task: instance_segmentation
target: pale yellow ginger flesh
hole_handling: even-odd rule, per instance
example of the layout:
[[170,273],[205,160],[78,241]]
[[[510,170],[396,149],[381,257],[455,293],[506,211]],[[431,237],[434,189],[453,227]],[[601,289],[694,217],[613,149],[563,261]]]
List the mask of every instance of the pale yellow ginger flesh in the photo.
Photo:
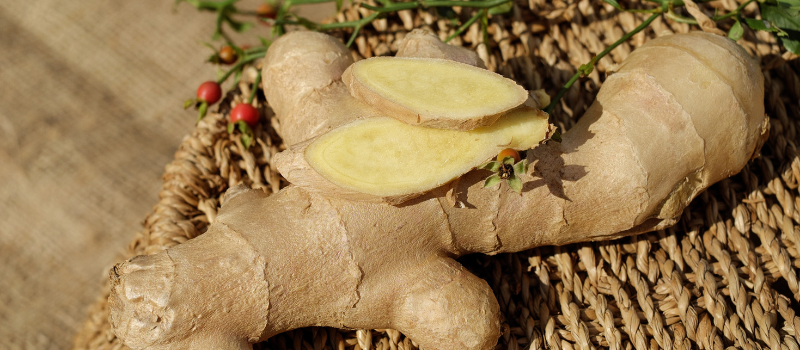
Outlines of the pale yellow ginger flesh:
[[531,148],[543,141],[549,129],[548,116],[539,110],[520,108],[505,115],[492,125],[468,131],[458,131],[412,126],[388,117],[372,118],[357,121],[329,132],[311,143],[305,150],[306,161],[322,176],[329,181],[346,189],[381,197],[400,196],[428,191],[460,176],[489,159],[505,148],[521,150]]
[[[742,170],[765,137],[764,90],[760,65],[733,41],[710,34],[698,33],[655,38],[631,53],[618,71],[605,80],[595,102],[563,137],[563,143],[549,142],[528,152],[530,174],[522,174],[523,193],[483,187],[486,171],[468,171],[450,188],[440,187],[400,206],[350,200],[347,196],[311,191],[313,187],[291,186],[269,196],[242,186],[230,190],[205,234],[154,255],[137,257],[116,266],[111,275],[110,322],[116,335],[133,350],[188,349],[252,350],[251,344],[285,331],[310,326],[356,329],[397,329],[426,350],[491,350],[502,333],[500,307],[489,285],[459,264],[456,258],[471,253],[493,254],[522,251],[541,246],[611,239],[672,226],[690,200],[713,183]],[[337,127],[374,114],[374,110],[352,97],[338,78],[347,59],[342,44],[321,34],[289,34],[273,42],[264,65],[266,96],[283,96],[277,117],[296,142],[291,152],[300,152],[307,141]],[[294,184],[317,173],[295,163],[304,157],[286,158]],[[452,193],[464,206],[452,206],[446,193]],[[285,65],[287,56],[301,61]],[[420,42],[406,47],[431,44]]]
[[418,58],[377,57],[355,63],[343,73],[343,80],[353,96],[387,115],[409,124],[456,130],[470,130],[478,127],[491,125],[505,112],[522,104],[528,97],[526,90],[511,80],[489,71],[466,64],[442,59]]

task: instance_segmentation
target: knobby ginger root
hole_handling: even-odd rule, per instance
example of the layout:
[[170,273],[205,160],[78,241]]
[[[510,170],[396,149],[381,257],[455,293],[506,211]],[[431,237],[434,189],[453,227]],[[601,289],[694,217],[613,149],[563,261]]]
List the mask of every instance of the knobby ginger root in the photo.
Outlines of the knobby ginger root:
[[349,199],[399,204],[449,182],[481,164],[505,148],[521,150],[532,148],[548,137],[551,130],[547,114],[540,110],[521,107],[506,114],[492,125],[468,131],[458,131],[412,126],[388,117],[371,118],[354,121],[278,155],[273,160],[281,174],[292,184],[314,191]]
[[342,78],[353,96],[390,116],[409,124],[437,128],[457,130],[471,130],[478,127],[491,125],[505,112],[522,104],[528,97],[527,91],[513,81],[490,71],[466,64],[444,59],[376,57],[360,61],[352,65],[343,73]]
[[358,118],[375,116],[380,114],[351,96],[341,79],[342,72],[353,63],[350,51],[339,41],[327,35],[316,32],[292,32],[286,36],[289,40],[276,40],[270,47],[266,55],[262,72],[262,85],[268,101],[275,112],[280,127],[279,131],[285,144],[290,146],[322,134],[334,128]]
[[470,50],[460,46],[455,46],[444,43],[434,34],[424,29],[414,29],[405,36],[398,44],[398,52],[394,57],[409,57],[446,59],[467,64],[486,69],[485,63],[481,59],[476,52]]
[[[487,172],[473,171],[463,176],[454,189],[465,208],[452,207],[440,188],[401,206],[352,201],[291,186],[272,196],[240,187],[229,190],[216,220],[204,235],[155,255],[137,257],[116,266],[112,272],[111,323],[118,337],[133,349],[251,349],[251,343],[290,329],[308,326],[328,326],[344,328],[392,328],[402,331],[425,349],[492,349],[500,334],[499,307],[488,285],[467,271],[453,259],[464,254],[515,252],[543,245],[610,239],[670,226],[689,200],[713,182],[739,171],[753,154],[767,132],[763,104],[763,80],[757,63],[732,41],[701,33],[660,37],[640,47],[604,84],[595,102],[572,129],[563,134],[563,143],[549,143],[528,152],[533,178],[525,174],[522,194],[481,187]],[[648,70],[655,66],[668,73],[674,84]],[[289,35],[274,44],[303,46]],[[640,52],[651,52],[648,60],[639,59]]]
[[[339,41],[329,36],[316,32],[300,32],[287,33],[287,40],[276,40],[267,52],[262,73],[262,84],[268,101],[275,112],[280,128],[280,134],[285,144],[291,146],[317,136],[356,119],[381,115],[381,113],[351,96],[341,77],[346,67],[354,62],[348,49]],[[401,43],[397,56],[404,57],[422,57],[455,59],[463,63],[483,67],[483,63],[473,51],[471,55],[466,48],[456,47],[432,40],[431,35],[423,31],[412,31]]]

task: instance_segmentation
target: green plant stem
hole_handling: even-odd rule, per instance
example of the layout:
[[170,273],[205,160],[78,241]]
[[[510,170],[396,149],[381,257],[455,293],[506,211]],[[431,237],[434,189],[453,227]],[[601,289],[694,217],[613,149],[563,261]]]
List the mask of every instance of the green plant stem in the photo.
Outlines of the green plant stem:
[[716,16],[712,18],[715,21],[717,21],[735,16],[748,5],[756,0],[749,0],[744,3],[743,3],[739,6],[733,11],[727,14],[719,16]]
[[330,2],[336,1],[334,0],[294,0],[292,1],[293,5],[316,4]]
[[275,26],[273,30],[273,34],[277,37],[283,35],[286,31],[284,25],[279,23],[281,21],[286,17],[286,15],[293,3],[293,0],[286,0],[279,8],[275,20],[276,18]]
[[[323,24],[315,25],[313,29],[321,31],[333,30],[334,29],[354,28],[368,24],[369,21],[365,20],[371,18],[377,18],[379,14],[377,13],[370,16],[360,20],[355,21],[339,22]],[[301,25],[306,26],[310,23],[300,21],[282,20],[275,20],[275,25]]]
[[224,10],[219,12],[218,12],[215,25],[215,34],[218,34],[223,37],[228,45],[232,45],[232,42],[229,37],[225,34],[222,28],[222,24],[224,20],[225,15]]
[[587,75],[591,73],[591,71],[596,63],[619,45],[624,42],[628,41],[633,36],[645,28],[662,13],[655,13],[647,18],[644,22],[615,42],[593,58],[589,63],[582,65],[568,82],[564,86],[553,99],[544,111],[551,114],[554,108],[572,85],[583,75]]
[[316,25],[318,24],[305,20],[298,21],[280,20],[276,20],[275,24],[280,26],[287,25],[301,25],[313,30],[324,31],[335,29],[353,28],[353,32],[347,41],[346,46],[350,47],[356,38],[361,28],[370,23],[382,14],[378,12],[376,12],[360,20],[354,21],[343,22],[324,24]]
[[467,21],[457,29],[454,33],[447,37],[444,41],[446,43],[450,41],[450,40],[464,32],[465,30],[480,18],[484,16],[488,9],[481,9]]
[[358,33],[363,26],[371,22],[379,16],[381,14],[376,12],[369,16],[362,19],[362,20],[358,21],[358,25],[354,28],[354,30],[345,46],[349,48],[357,37]]
[[260,46],[258,47],[249,48],[245,50],[244,51],[245,55],[249,57],[249,56],[256,55],[261,55],[263,56],[266,52],[268,48],[268,46]]
[[651,9],[626,9],[625,12],[648,14],[658,13],[662,12],[662,8],[653,8]]
[[[645,1],[656,3],[660,5],[665,5],[672,4],[670,5],[681,7],[679,6],[683,6],[686,4],[681,0],[647,0]],[[697,0],[696,3],[707,3],[716,0]]]
[[489,8],[501,5],[511,1],[512,0],[495,0],[473,1],[432,0],[421,0],[419,1],[405,2],[395,3],[381,7],[372,6],[367,4],[361,4],[362,7],[371,10],[383,13],[388,12],[394,12],[398,11],[418,8],[422,7],[426,8],[435,7],[451,7],[456,6],[478,8]]
[[451,35],[445,42],[451,40],[454,36],[459,34],[480,18],[485,18],[482,22],[485,33],[488,9],[497,6],[507,3],[513,0],[490,0],[468,1],[438,0],[424,0],[393,3],[388,0],[378,0],[384,6],[380,7],[363,4],[359,6],[376,12],[360,20],[325,24],[320,24],[298,17],[298,20],[287,20],[288,11],[292,5],[309,4],[330,2],[335,0],[287,0],[280,8],[274,22],[276,35],[282,35],[285,31],[285,25],[301,25],[313,30],[324,31],[336,29],[353,28],[353,32],[347,42],[347,47],[351,46],[363,26],[367,25],[384,14],[410,9],[434,7],[450,7],[454,6],[478,8],[483,9],[458,29],[455,34]]
[[214,1],[209,1],[187,0],[179,0],[175,2],[176,7],[180,2],[186,2],[200,10],[214,11],[218,11],[223,8],[230,6],[239,0]]
[[258,72],[249,97],[247,103],[252,105],[252,103],[255,97],[258,90],[259,85],[261,81],[262,75],[261,70],[258,70]]
[[232,74],[246,64],[264,56],[263,53],[257,53],[255,54],[250,54],[246,56],[241,59],[229,70],[220,78],[217,81],[218,84],[222,84]]
[[[492,56],[491,47],[489,46],[489,42],[488,25],[489,27],[488,18],[488,11],[483,11],[481,18],[481,26],[483,42],[486,48],[487,52],[487,58],[490,58]],[[489,62],[485,62],[488,67]]]
[[[716,22],[738,15],[746,6],[755,1],[756,0],[748,0],[740,5],[732,11],[724,15],[716,16],[711,17],[710,19]],[[698,24],[697,20],[677,15],[671,9],[667,12],[666,17],[677,22],[695,25],[699,25]]]
[[684,17],[676,14],[671,10],[673,9],[669,9],[669,10],[665,15],[667,18],[672,20],[676,22],[688,24],[697,25],[698,23],[695,19]]

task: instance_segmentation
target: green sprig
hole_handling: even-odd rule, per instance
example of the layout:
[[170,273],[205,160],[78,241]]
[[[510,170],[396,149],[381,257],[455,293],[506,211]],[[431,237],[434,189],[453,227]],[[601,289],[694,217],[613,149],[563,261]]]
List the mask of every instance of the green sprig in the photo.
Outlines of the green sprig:
[[594,57],[592,58],[590,62],[580,66],[577,71],[552,100],[550,104],[543,110],[549,114],[550,114],[569,89],[580,77],[585,76],[591,73],[596,63],[618,46],[629,39],[634,35],[638,33],[644,29],[658,17],[662,14],[660,12],[650,15],[645,21]]
[[476,12],[472,17],[458,28],[454,33],[447,37],[444,41],[446,43],[453,39],[453,38],[462,34],[465,30],[479,19],[486,15],[487,9],[482,9]]
[[488,187],[492,187],[500,183],[505,179],[510,189],[518,193],[521,193],[522,187],[522,181],[518,174],[527,174],[527,162],[525,158],[514,164],[514,158],[510,156],[506,156],[500,161],[490,161],[478,167],[478,169],[488,170],[494,173],[484,181],[484,188]]
[[233,134],[236,129],[241,133],[240,139],[245,149],[249,149],[255,139],[254,133],[251,127],[244,121],[241,120],[235,123],[228,123],[227,130],[229,134]]
[[248,104],[252,104],[253,100],[254,100],[260,84],[262,78],[262,74],[261,70],[258,70],[256,78],[252,88],[251,91],[250,95],[247,102]]

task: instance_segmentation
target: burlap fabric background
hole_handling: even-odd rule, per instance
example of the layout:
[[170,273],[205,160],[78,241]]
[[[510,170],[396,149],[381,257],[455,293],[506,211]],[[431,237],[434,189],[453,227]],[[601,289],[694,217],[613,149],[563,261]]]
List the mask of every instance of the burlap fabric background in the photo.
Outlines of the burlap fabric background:
[[[171,10],[173,1],[144,0],[130,1],[0,0],[0,349],[67,349],[86,316],[86,308],[95,300],[110,268],[156,201],[164,166],[170,161],[182,138],[193,128],[195,112],[182,110],[181,101],[193,96],[198,83],[215,77],[214,68],[202,62],[210,52],[198,43],[211,38],[214,15],[201,14],[184,3],[175,14]],[[267,36],[268,28],[258,27],[255,32]]]

